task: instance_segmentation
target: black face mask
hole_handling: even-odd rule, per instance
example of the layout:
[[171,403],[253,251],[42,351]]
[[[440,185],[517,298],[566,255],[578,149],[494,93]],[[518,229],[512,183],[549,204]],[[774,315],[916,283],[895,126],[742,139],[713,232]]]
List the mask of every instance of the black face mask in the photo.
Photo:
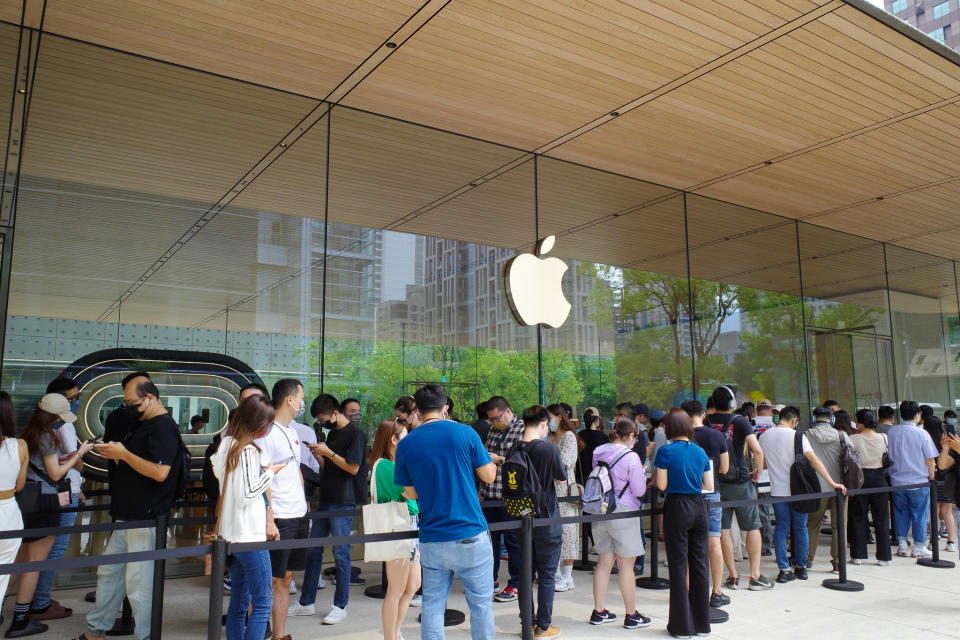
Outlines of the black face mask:
[[360,427],[361,426],[361,422],[362,418],[360,413],[351,416],[349,422],[350,420],[350,424]]

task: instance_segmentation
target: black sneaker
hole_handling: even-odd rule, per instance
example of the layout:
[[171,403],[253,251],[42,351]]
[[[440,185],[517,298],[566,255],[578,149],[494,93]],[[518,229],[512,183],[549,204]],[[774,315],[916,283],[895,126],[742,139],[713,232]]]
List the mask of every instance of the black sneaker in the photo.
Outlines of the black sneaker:
[[728,577],[724,584],[725,587],[730,590],[736,590],[738,589],[740,577],[735,578],[731,577]]
[[517,600],[518,596],[518,592],[516,588],[508,585],[508,586],[498,593],[494,595],[494,600],[497,602],[508,602]]
[[808,580],[807,568],[799,566],[794,566],[794,574],[796,579],[803,580]]
[[731,600],[729,596],[725,594],[721,593],[712,593],[710,597],[710,606],[715,608],[719,608],[730,604]]
[[592,612],[589,623],[593,625],[599,625],[612,622],[616,620],[617,616],[605,609],[599,612],[595,610]]
[[751,577],[749,580],[749,590],[754,591],[773,589],[774,583],[763,575],[762,575],[755,579]]
[[787,570],[780,570],[778,576],[776,580],[779,583],[786,583],[795,580],[796,576],[793,571]]
[[636,611],[632,614],[625,614],[623,627],[626,629],[636,629],[646,627],[651,624],[651,619]]

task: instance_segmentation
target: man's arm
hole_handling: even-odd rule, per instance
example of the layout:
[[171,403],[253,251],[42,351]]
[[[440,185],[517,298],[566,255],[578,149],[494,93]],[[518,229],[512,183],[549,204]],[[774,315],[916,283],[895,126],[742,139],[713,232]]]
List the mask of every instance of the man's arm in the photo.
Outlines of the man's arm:
[[932,480],[935,476],[936,467],[935,464],[936,458],[926,458],[925,460],[928,472],[928,478]]
[[747,435],[745,440],[754,458],[756,468],[752,474],[753,481],[756,482],[764,466],[764,458],[762,449],[759,444],[756,434],[750,433],[752,434]]
[[158,464],[147,460],[128,451],[121,442],[110,442],[97,445],[98,451],[105,459],[124,462],[139,474],[158,482],[166,481],[172,465]]
[[412,500],[416,500],[418,497],[414,486],[405,486],[402,495],[406,498]]
[[496,480],[496,463],[491,462],[478,468],[475,470],[478,477],[482,482],[491,483]]
[[266,534],[267,540],[279,540],[279,531],[274,518],[272,506],[273,503],[272,498],[272,488],[267,488],[266,493],[268,502],[266,512],[267,517],[266,522]]
[[729,453],[725,451],[719,455],[719,467],[718,471],[720,475],[726,474],[729,470]]
[[309,445],[310,450],[318,459],[322,463],[321,457],[329,460],[338,467],[351,475],[356,475],[360,468],[360,463],[349,463],[343,456],[332,451],[326,443],[320,443],[313,445]]

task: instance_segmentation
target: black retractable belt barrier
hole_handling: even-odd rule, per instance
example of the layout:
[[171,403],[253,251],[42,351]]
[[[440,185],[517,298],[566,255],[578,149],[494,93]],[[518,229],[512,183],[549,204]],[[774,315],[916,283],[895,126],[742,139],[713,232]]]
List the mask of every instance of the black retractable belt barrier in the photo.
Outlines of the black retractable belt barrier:
[[222,539],[217,539],[212,542],[211,566],[209,600],[208,619],[207,640],[219,640],[221,636],[221,623],[223,611],[223,578],[225,570],[227,551],[227,542]]
[[917,560],[917,564],[924,566],[938,568],[951,568],[955,567],[955,563],[948,560],[944,560],[940,558],[939,540],[939,523],[937,497],[937,487],[936,478],[930,480],[930,524],[931,540],[932,558],[921,558]]
[[822,582],[822,586],[831,590],[855,592],[864,590],[864,585],[859,582],[847,580],[847,551],[848,547],[846,531],[846,514],[845,493],[840,489],[836,489],[837,511],[837,523],[832,523],[836,530],[839,562],[839,575],[838,579],[827,578]]
[[531,516],[526,516],[521,519],[520,539],[521,567],[519,591],[518,595],[522,628],[521,633],[522,640],[533,640],[533,573],[534,569],[533,554],[533,520]]
[[658,537],[659,531],[659,524],[657,516],[660,512],[659,505],[659,491],[656,486],[652,486],[649,492],[651,507],[651,539],[649,547],[650,551],[647,557],[650,573],[650,577],[640,577],[636,579],[636,586],[641,588],[657,590],[669,589],[669,579],[658,577],[659,563]]
[[[153,576],[153,586],[151,616],[151,640],[161,640],[165,578],[165,559],[159,558],[154,561]],[[166,544],[169,518],[169,514],[162,514],[156,518],[155,541],[155,550],[166,549]]]

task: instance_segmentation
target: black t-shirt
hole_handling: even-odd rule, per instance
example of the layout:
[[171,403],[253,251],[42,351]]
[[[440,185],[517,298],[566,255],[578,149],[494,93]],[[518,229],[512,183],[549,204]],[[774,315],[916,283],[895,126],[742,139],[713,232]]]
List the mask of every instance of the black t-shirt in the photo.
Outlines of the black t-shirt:
[[[742,415],[734,415],[733,419],[727,426],[723,434],[727,438],[730,456],[729,471],[720,481],[731,483],[743,483],[751,481],[745,453],[746,443],[746,438],[754,433],[754,429],[749,420]],[[721,430],[730,417],[730,413],[715,413],[707,416],[707,425],[717,430]]]
[[645,464],[647,459],[647,452],[650,442],[649,438],[646,432],[641,429],[637,434],[637,440],[632,450],[640,457],[642,463]]
[[713,471],[714,475],[715,491],[719,490],[717,484],[719,481],[720,455],[728,451],[728,446],[726,437],[717,430],[709,427],[699,427],[694,429],[694,440],[707,454],[711,459],[713,463]]
[[566,474],[558,447],[551,443],[543,441],[535,441],[529,442],[519,441],[516,446],[521,447],[526,451],[531,463],[538,475],[548,511],[544,517],[554,518],[559,516],[555,480],[566,481]]
[[594,450],[599,446],[609,442],[608,436],[600,431],[588,429],[583,429],[579,433],[585,444],[584,448],[580,451],[577,472],[577,479],[582,485],[592,470],[592,458]]
[[131,453],[150,462],[171,467],[164,482],[158,482],[139,473],[123,461],[118,463],[112,476],[110,513],[115,520],[134,520],[149,519],[169,512],[173,503],[179,469],[179,447],[180,439],[178,425],[169,414],[164,413],[149,420],[138,423],[123,439],[124,446]]
[[319,491],[320,504],[343,505],[355,505],[365,501],[366,490],[362,490],[362,486],[366,484],[366,437],[362,429],[353,424],[348,424],[341,429],[331,429],[327,435],[326,444],[334,453],[340,455],[348,464],[360,464],[360,469],[356,475],[352,475],[341,469],[330,459],[324,460],[323,479]]
[[486,439],[491,427],[491,423],[487,420],[481,419],[477,419],[471,426],[476,432],[479,436],[482,442],[486,442]]

